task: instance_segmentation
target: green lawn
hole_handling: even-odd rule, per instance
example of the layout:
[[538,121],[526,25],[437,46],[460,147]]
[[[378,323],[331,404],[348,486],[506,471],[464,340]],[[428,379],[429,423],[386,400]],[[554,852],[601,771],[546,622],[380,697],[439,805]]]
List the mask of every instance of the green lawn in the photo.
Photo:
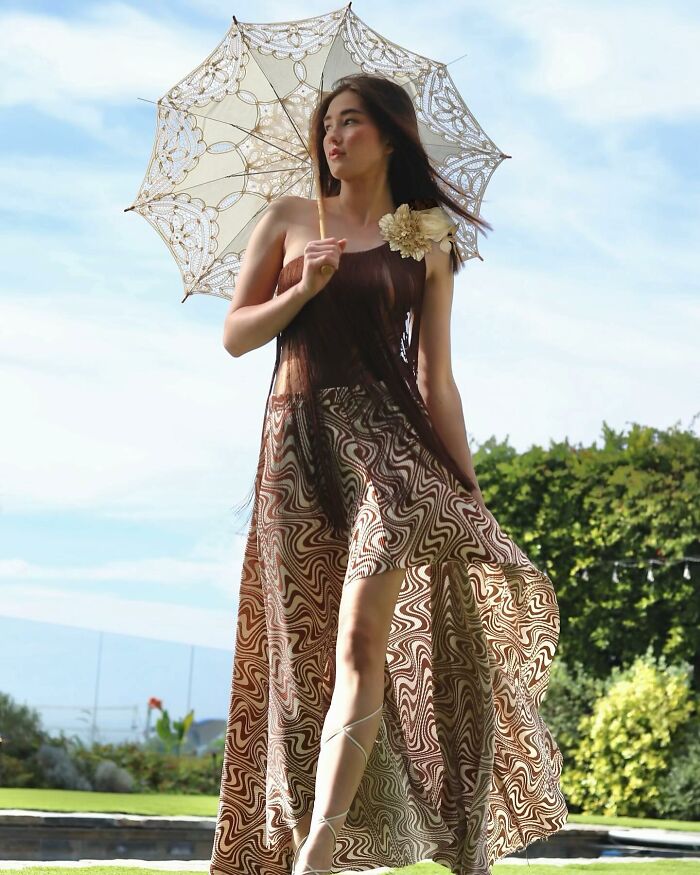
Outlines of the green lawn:
[[[218,797],[213,796],[191,796],[179,794],[124,794],[24,788],[0,788],[0,809],[15,808],[54,811],[67,811],[106,812],[165,816],[172,815],[217,816]],[[569,818],[569,823],[598,824],[608,826],[673,829],[687,831],[700,831],[700,821],[657,820],[646,818],[596,816],[572,814]]]
[[218,798],[213,796],[191,796],[180,794],[128,794],[25,788],[0,788],[0,809],[15,808],[62,812],[84,811],[89,812],[134,814],[167,816],[172,815],[216,816],[218,803]]
[[[498,863],[493,868],[493,875],[563,875],[644,875],[700,875],[700,860],[685,862],[669,860],[654,862],[572,864],[564,867],[534,864],[529,866],[516,866]],[[82,875],[163,875],[164,870],[118,867],[93,866],[76,870]],[[394,870],[399,875],[445,875],[449,870],[439,865],[428,863],[421,864]],[[43,867],[15,870],[0,870],[5,875],[21,875],[26,872],[35,875],[66,875],[73,870],[55,867]],[[176,875],[202,875],[202,870],[180,870]]]

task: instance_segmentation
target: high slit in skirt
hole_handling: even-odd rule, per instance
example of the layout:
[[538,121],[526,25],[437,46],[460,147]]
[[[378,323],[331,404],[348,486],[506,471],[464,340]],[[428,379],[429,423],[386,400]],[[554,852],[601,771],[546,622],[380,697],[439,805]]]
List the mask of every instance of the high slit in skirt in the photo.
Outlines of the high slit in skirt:
[[563,759],[555,740],[538,713],[558,641],[559,613],[553,584],[444,465],[425,447],[383,383],[383,403],[379,406],[360,385],[319,388],[322,427],[331,440],[351,523],[342,537],[336,536],[321,508],[316,487],[300,455],[309,449],[291,433],[290,412],[292,405],[305,423],[303,394],[269,395],[257,467],[255,495],[240,584],[231,697],[210,875],[290,875],[293,855],[292,829],[312,808],[321,732],[334,687],[337,620],[343,589],[358,579],[395,568],[406,568],[392,621],[385,663],[382,721],[365,770],[336,845],[334,871],[405,866],[429,859],[460,875],[488,875],[494,861],[562,828],[568,813],[559,783]]

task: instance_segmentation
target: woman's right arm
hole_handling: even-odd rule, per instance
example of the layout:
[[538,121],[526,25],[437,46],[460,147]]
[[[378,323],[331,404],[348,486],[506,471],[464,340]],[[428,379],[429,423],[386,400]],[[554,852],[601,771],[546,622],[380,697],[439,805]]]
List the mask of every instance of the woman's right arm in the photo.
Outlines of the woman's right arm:
[[288,225],[288,212],[294,208],[294,198],[283,197],[270,203],[252,232],[241,265],[234,294],[224,322],[223,345],[232,356],[237,357],[264,345],[273,338],[286,326],[313,295],[306,290],[301,280],[278,297],[274,295],[284,255],[285,232]]

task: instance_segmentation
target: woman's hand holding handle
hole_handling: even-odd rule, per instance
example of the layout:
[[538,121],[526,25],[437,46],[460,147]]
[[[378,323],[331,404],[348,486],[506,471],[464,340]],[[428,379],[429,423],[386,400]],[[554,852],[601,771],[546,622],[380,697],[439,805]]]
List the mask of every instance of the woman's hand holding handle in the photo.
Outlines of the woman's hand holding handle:
[[305,249],[302,276],[298,284],[304,291],[305,296],[313,297],[323,289],[338,268],[340,259],[347,242],[346,238],[338,239],[331,237],[307,242]]

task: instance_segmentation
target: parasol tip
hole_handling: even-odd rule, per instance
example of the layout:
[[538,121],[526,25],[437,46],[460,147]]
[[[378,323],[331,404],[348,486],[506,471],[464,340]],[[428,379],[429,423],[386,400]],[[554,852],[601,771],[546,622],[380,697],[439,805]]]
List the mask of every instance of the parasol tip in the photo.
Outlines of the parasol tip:
[[238,22],[236,17],[235,14],[232,17],[235,24],[238,25]]

